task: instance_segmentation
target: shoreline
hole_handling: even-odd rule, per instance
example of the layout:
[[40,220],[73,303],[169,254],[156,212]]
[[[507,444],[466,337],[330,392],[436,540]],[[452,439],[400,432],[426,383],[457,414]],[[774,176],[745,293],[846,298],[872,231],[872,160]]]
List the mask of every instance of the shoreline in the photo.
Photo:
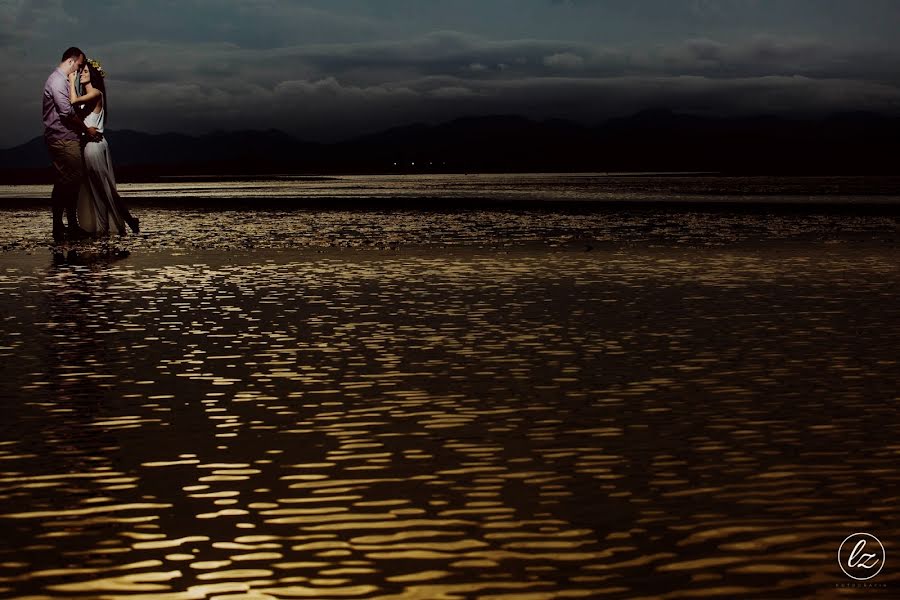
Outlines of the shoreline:
[[[604,199],[566,200],[481,197],[465,198],[413,197],[387,198],[382,196],[302,197],[256,197],[232,198],[193,196],[162,197],[122,195],[129,205],[167,211],[194,209],[209,211],[306,211],[371,212],[394,211],[461,213],[481,211],[592,214],[621,213],[661,213],[682,214],[687,213],[761,215],[765,214],[796,215],[900,216],[900,196],[834,196],[812,197],[799,195],[774,198],[766,195],[705,198],[686,198],[616,200]],[[49,197],[0,197],[0,212],[13,210],[48,209],[52,206]]]

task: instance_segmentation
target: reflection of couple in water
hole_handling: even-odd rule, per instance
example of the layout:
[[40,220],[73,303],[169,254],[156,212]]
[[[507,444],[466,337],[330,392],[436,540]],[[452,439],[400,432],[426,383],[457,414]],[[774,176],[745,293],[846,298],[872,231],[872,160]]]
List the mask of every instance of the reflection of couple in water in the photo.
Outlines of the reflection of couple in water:
[[[44,135],[54,168],[55,182],[52,195],[53,235],[56,241],[86,237],[92,234],[126,234],[126,226],[136,233],[139,229],[139,220],[131,215],[117,191],[108,144],[103,135],[108,106],[104,79],[106,75],[98,61],[88,60],[80,49],[73,47],[64,52],[60,65],[50,75],[43,90],[43,113]],[[62,217],[65,211],[69,228],[64,227]]]

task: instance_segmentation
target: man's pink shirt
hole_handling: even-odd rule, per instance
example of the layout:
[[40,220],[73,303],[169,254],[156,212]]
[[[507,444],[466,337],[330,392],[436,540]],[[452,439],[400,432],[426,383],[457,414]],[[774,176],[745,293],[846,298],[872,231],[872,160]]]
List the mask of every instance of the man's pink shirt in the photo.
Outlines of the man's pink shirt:
[[45,84],[43,92],[43,114],[44,134],[46,142],[53,142],[65,140],[74,141],[79,141],[79,134],[74,125],[75,113],[70,101],[68,76],[58,67],[50,75]]

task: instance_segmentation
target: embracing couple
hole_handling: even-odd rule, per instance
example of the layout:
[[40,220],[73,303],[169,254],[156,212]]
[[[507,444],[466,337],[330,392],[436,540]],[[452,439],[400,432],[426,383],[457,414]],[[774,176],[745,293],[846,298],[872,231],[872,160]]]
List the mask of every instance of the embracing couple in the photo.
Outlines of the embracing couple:
[[[132,216],[117,192],[108,144],[103,135],[108,105],[104,80],[106,75],[98,61],[88,59],[80,49],[72,47],[63,52],[61,63],[49,76],[43,89],[43,113],[44,135],[54,169],[55,181],[52,194],[53,236],[56,241],[87,237],[93,234],[126,233],[126,225],[137,234],[140,221]],[[68,223],[68,229],[63,223],[62,215],[65,211]]]

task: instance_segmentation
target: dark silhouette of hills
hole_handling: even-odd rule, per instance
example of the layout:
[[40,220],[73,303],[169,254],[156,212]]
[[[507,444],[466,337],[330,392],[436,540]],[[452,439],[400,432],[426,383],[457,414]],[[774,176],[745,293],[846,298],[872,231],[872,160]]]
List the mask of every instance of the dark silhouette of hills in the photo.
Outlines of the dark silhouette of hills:
[[[868,113],[842,113],[823,118],[807,119],[763,115],[737,118],[719,118],[680,114],[660,108],[590,126],[563,120],[536,121],[517,116],[466,117],[435,125],[416,123],[332,144],[305,142],[277,130],[218,132],[197,137],[174,133],[155,135],[126,130],[107,132],[120,180],[141,179],[164,175],[261,175],[277,173],[299,174],[509,171],[711,171],[740,174],[896,174],[900,170],[894,157],[900,154],[900,118]],[[49,180],[48,157],[40,136],[20,146],[0,151],[0,182]]]
[[[293,166],[307,154],[311,154],[319,145],[299,141],[285,133],[276,130],[254,131],[217,132],[197,137],[176,133],[150,134],[129,130],[110,131],[105,134],[112,150],[114,162],[117,168],[134,169],[139,167],[151,172],[158,168],[164,171],[181,166],[189,170],[198,166],[213,167],[219,165],[227,167],[270,165],[274,167]],[[0,151],[0,170],[39,168],[46,166],[49,161],[43,138],[37,137],[23,145]]]

